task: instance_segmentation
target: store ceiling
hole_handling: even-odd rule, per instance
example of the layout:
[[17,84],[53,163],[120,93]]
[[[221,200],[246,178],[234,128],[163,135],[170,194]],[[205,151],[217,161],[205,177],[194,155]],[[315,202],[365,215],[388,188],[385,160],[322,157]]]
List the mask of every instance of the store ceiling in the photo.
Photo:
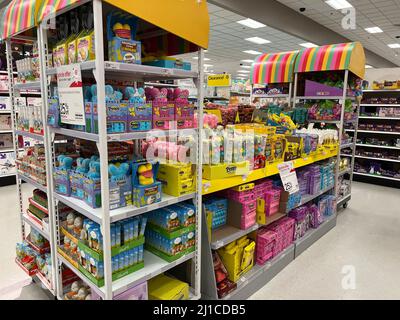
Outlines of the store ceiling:
[[[281,3],[299,12],[300,8],[306,9],[302,14],[310,18],[320,24],[354,41],[360,41],[366,48],[400,66],[400,49],[392,49],[388,47],[388,44],[400,43],[400,38],[395,38],[400,35],[400,0],[347,0],[356,10],[356,30],[344,30],[341,24],[344,14],[339,10],[335,10],[323,0],[277,0]],[[383,30],[383,33],[370,34],[364,28],[379,27]]]
[[[236,77],[240,77],[237,72],[240,70],[251,71],[247,68],[241,68],[241,63],[245,66],[250,66],[251,62],[243,62],[240,60],[253,60],[258,56],[242,52],[248,50],[253,50],[264,53],[298,50],[302,48],[299,44],[307,41],[290,35],[267,26],[257,29],[253,29],[242,25],[236,22],[247,18],[209,3],[208,5],[210,18],[210,36],[209,47],[205,55],[208,60],[204,62],[207,66],[206,69],[215,73],[229,73]],[[258,37],[271,41],[271,43],[259,45],[245,40],[245,38]],[[190,61],[195,70],[197,70],[196,60],[192,58],[197,56],[197,54],[186,54],[178,56],[189,62]]]

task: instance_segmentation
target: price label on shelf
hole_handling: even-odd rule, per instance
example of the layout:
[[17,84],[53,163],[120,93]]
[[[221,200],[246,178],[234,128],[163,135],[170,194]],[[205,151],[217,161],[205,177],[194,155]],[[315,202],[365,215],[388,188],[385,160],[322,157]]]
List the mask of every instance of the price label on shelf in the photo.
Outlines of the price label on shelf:
[[286,162],[279,164],[278,163],[278,168],[281,180],[285,191],[289,192],[289,194],[292,194],[298,191],[299,191],[299,186],[297,177],[293,161],[288,161],[290,162]]
[[62,66],[57,68],[57,75],[58,89],[60,108],[60,117],[62,123],[76,125],[85,125],[85,113],[83,99],[83,91],[80,64],[73,64],[71,65]]

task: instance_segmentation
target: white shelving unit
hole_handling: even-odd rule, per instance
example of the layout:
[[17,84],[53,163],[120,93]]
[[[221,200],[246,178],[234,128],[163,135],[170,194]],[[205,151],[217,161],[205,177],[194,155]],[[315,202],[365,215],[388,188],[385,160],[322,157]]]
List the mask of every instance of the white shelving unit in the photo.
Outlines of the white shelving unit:
[[[24,205],[22,190],[23,189],[22,182],[25,182],[46,193],[49,199],[51,192],[50,185],[44,186],[25,174],[16,173],[16,182],[19,206],[19,211],[21,226],[21,240],[24,240],[27,236],[25,227],[25,223],[38,232],[50,242],[50,250],[52,265],[52,274],[51,283],[42,275],[39,272],[31,278],[41,281],[46,289],[47,288],[52,296],[56,295],[57,282],[56,279],[56,251],[53,215],[50,206],[48,210],[48,224],[43,225],[27,214],[24,210]],[[41,81],[29,82],[22,84],[16,83],[13,70],[12,42],[15,40],[32,42],[36,41],[40,42],[40,37],[28,38],[24,37],[19,38],[20,34],[16,34],[6,40],[6,49],[9,85],[9,94],[12,107],[12,130],[14,146],[13,151],[17,158],[18,152],[25,150],[19,147],[18,140],[18,136],[26,137],[34,140],[38,143],[43,144],[47,134],[46,128],[44,128],[44,135],[37,134],[18,130],[17,126],[18,112],[15,102],[15,98],[25,95],[41,96],[40,90],[43,91],[44,84]],[[44,110],[45,103],[42,96],[42,106],[41,119],[42,123],[46,123],[46,118]],[[48,170],[46,172],[46,180],[49,181],[52,179]],[[36,29],[32,29],[34,36],[36,33]],[[46,159],[47,166],[49,164],[48,159]],[[43,58],[39,56],[39,59]]]
[[[161,131],[117,134],[107,134],[107,118],[105,102],[105,85],[107,80],[111,79],[135,81],[150,86],[165,86],[154,82],[164,80],[193,79],[198,89],[198,101],[203,101],[203,64],[204,54],[201,48],[198,52],[198,72],[175,69],[170,69],[144,65],[105,61],[103,36],[106,32],[103,28],[104,17],[106,13],[102,0],[92,0],[93,8],[95,48],[95,61],[84,62],[80,64],[81,71],[93,76],[97,84],[98,118],[99,134],[94,134],[61,128],[46,128],[50,134],[43,139],[46,146],[47,157],[51,160],[47,168],[52,177],[55,158],[54,145],[56,135],[63,136],[68,139],[74,138],[95,142],[99,153],[101,172],[101,195],[102,203],[101,208],[93,209],[82,201],[55,193],[53,180],[49,181],[49,203],[54,214],[54,220],[56,247],[60,246],[58,207],[60,202],[65,204],[87,217],[100,224],[103,236],[104,286],[100,287],[95,284],[61,255],[56,255],[57,297],[63,297],[63,291],[61,277],[61,268],[62,264],[68,267],[85,282],[103,299],[110,300],[119,294],[170,269],[187,261],[191,261],[192,272],[191,277],[191,298],[200,299],[200,282],[201,218],[201,212],[202,168],[198,165],[196,170],[197,192],[179,197],[174,197],[163,194],[162,201],[151,205],[139,208],[130,206],[114,210],[109,210],[108,149],[108,142],[123,142],[144,139],[150,136],[159,136],[166,133]],[[197,210],[195,235],[196,239],[196,250],[172,262],[168,262],[145,250],[144,257],[144,268],[134,272],[118,280],[112,281],[111,244],[110,224],[118,221],[186,200],[193,200]],[[57,74],[57,68],[47,68],[47,62],[43,58],[42,65],[43,78],[46,85],[42,92],[46,105],[45,112],[48,110],[47,100],[50,95],[51,77]],[[40,24],[39,34],[42,41],[40,47],[42,57],[48,57],[48,37],[45,20]],[[167,132],[168,136],[192,134],[199,142],[199,130],[172,130]],[[197,109],[199,113],[198,128],[203,128],[202,116],[203,110],[203,104],[199,102]],[[198,163],[202,148],[202,144],[198,142],[196,152]],[[68,8],[59,13],[67,12]],[[76,3],[73,7],[81,5]],[[170,87],[175,85],[164,85]]]
[[[382,164],[382,168],[400,172],[400,159],[395,158],[400,155],[400,146],[396,146],[395,139],[400,139],[400,132],[392,127],[392,131],[378,130],[373,130],[357,129],[361,137],[356,143],[356,156],[357,162],[368,170],[368,161]],[[360,119],[364,123],[371,124],[400,125],[400,116],[382,116],[387,115],[378,111],[381,108],[400,108],[400,90],[364,90],[364,100],[360,105],[362,109]],[[381,184],[394,187],[400,187],[400,180],[396,178],[375,174],[359,172],[353,172],[359,181]],[[397,103],[370,103],[369,98],[391,98],[397,99]],[[374,144],[377,142],[370,143],[369,139],[374,139],[380,141],[386,141],[385,145]],[[357,152],[361,149],[370,152],[378,153],[377,157],[370,153],[367,155],[362,152]],[[394,156],[390,158],[384,154],[387,153]]]

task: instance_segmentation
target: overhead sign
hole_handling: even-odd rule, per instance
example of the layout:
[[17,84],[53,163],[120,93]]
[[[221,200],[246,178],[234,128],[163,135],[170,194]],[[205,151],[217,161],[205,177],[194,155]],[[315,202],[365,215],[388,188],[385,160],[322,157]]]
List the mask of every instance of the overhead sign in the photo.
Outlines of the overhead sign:
[[58,90],[60,109],[60,117],[62,123],[76,125],[85,125],[85,115],[81,71],[79,64],[70,64],[72,65],[62,66],[57,68],[57,74]]
[[230,87],[231,85],[231,75],[229,74],[216,74],[214,75],[208,75],[207,78],[207,83],[208,87]]

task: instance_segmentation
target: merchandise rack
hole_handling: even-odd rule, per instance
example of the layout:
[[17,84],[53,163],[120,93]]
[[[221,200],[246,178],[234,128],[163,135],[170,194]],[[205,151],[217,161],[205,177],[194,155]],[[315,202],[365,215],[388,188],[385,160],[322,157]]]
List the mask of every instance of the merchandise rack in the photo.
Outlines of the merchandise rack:
[[[196,4],[178,4],[186,6],[188,11],[192,11],[201,23],[202,31],[193,35],[182,31],[183,26],[173,27],[174,31],[186,41],[190,41],[198,45],[198,72],[164,68],[142,65],[118,63],[104,60],[103,25],[103,16],[111,5],[134,15],[138,16],[144,20],[167,14],[174,15],[174,10],[161,1],[156,5],[152,3],[152,10],[144,12],[142,10],[150,5],[144,1],[138,1],[132,3],[110,0],[104,1],[95,0],[91,1],[81,1],[53,13],[53,17],[66,12],[71,9],[88,2],[92,2],[94,19],[94,36],[96,40],[95,51],[96,60],[79,64],[82,71],[93,75],[97,85],[99,134],[91,134],[60,128],[46,128],[50,133],[45,140],[47,157],[52,160],[47,167],[52,177],[55,162],[54,143],[57,136],[62,136],[68,139],[75,138],[96,142],[101,164],[101,191],[102,205],[100,209],[94,209],[88,206],[84,202],[57,194],[54,189],[53,180],[49,183],[51,191],[49,201],[54,213],[54,224],[56,235],[56,246],[60,245],[58,206],[60,201],[101,225],[103,235],[104,255],[104,286],[98,287],[59,253],[57,255],[57,295],[60,299],[63,294],[61,274],[61,264],[66,265],[85,282],[103,299],[112,299],[117,295],[170,269],[187,261],[191,261],[192,267],[191,298],[200,299],[200,285],[201,215],[201,182],[202,173],[201,166],[197,166],[196,175],[198,192],[179,197],[164,196],[161,202],[146,207],[138,208],[131,206],[109,211],[108,153],[108,142],[138,140],[153,136],[157,136],[158,132],[117,134],[107,134],[106,123],[105,92],[105,85],[106,79],[124,79],[144,83],[160,80],[193,78],[198,89],[198,101],[203,101],[203,61],[204,55],[202,47],[206,47],[208,35],[208,16],[206,3]],[[146,212],[188,199],[192,199],[197,209],[196,222],[196,249],[193,253],[189,253],[174,262],[168,262],[145,250],[144,255],[144,268],[130,274],[118,280],[112,281],[110,224],[115,221],[142,214]],[[46,25],[50,16],[44,18],[39,27],[39,33],[42,40],[40,48],[43,58],[48,56],[47,32]],[[43,79],[50,80],[57,72],[56,68],[48,68],[48,62],[42,59]],[[182,135],[195,133],[194,138],[198,139],[199,130],[172,130],[169,135]],[[47,113],[51,81],[46,81],[46,87],[43,92]],[[202,143],[197,143],[196,157],[197,161],[202,149]],[[171,23],[155,18],[160,23],[159,28]],[[203,104],[199,103],[197,107],[199,114],[203,114]],[[199,116],[198,129],[203,127],[202,116]],[[160,11],[154,10],[156,6]]]
[[[23,41],[27,43],[33,43],[33,41],[41,42],[40,35],[37,31],[35,20],[31,17],[27,16],[25,21],[21,21],[21,24],[14,29],[14,33],[2,34],[5,37],[10,101],[12,106],[12,118],[14,153],[17,156],[20,149],[17,137],[20,136],[27,137],[43,143],[48,136],[48,131],[43,127],[44,132],[43,136],[38,134],[17,130],[17,107],[15,103],[15,98],[22,95],[31,94],[36,90],[44,91],[44,85],[43,81],[39,81],[27,82],[22,84],[16,82],[14,75],[12,48],[12,41]],[[49,182],[46,187],[27,176],[19,173],[16,173],[16,183],[18,196],[21,233],[21,240],[24,240],[27,236],[25,228],[25,223],[36,230],[49,241],[52,266],[52,271],[51,286],[47,281],[44,276],[37,274],[32,277],[33,280],[40,281],[48,289],[52,296],[56,296],[57,281],[56,280],[56,256],[55,233],[53,217],[53,213],[50,205],[48,212],[49,225],[47,229],[24,212],[24,207],[22,191],[22,181],[26,182],[43,191],[47,194],[49,201],[52,189],[51,191]],[[16,3],[13,1],[5,8],[6,12],[17,9],[20,13],[24,11],[34,10],[38,3],[28,1],[21,3]],[[42,100],[41,118],[42,124],[46,123],[46,114],[43,109],[45,105],[43,96],[41,96]],[[49,171],[47,169],[46,174],[47,183],[52,179]],[[29,30],[34,36],[26,36],[22,34]],[[11,21],[4,21],[4,23],[11,25]],[[46,157],[46,166],[50,165]],[[39,52],[39,60],[43,59]],[[40,91],[35,93],[40,95]],[[26,90],[34,90],[31,92]],[[45,149],[47,144],[44,144]]]
[[[351,158],[350,169],[340,171],[339,169],[341,158],[344,155],[339,151],[336,161],[335,186],[335,194],[337,198],[339,194],[339,177],[345,175],[349,176],[350,189],[349,193],[340,199],[337,199],[337,208],[342,206],[346,208],[351,197],[351,190],[355,160],[355,155],[360,108],[360,101],[353,95],[348,94],[349,79],[364,78],[365,72],[365,54],[361,43],[357,42],[344,44],[331,45],[314,48],[307,48],[301,50],[296,61],[295,72],[294,87],[293,106],[300,100],[306,101],[331,100],[339,101],[341,108],[340,120],[334,121],[311,120],[310,123],[317,123],[334,124],[338,128],[339,134],[340,150],[350,148],[352,153],[347,156]],[[325,93],[315,96],[298,96],[299,80],[299,74],[305,74],[311,72],[343,72],[343,92],[341,96],[330,96]],[[351,120],[345,120],[345,104],[346,100],[352,100],[356,105],[356,117]],[[343,143],[343,133],[346,131],[345,126],[351,122],[355,126],[353,139],[351,143]],[[335,50],[337,62],[329,62],[330,58]]]
[[[400,104],[396,103],[369,103],[368,98],[396,98],[399,102],[400,96],[400,90],[393,89],[393,90],[386,89],[382,90],[364,90],[364,99],[359,106],[363,109],[360,117],[361,123],[376,124],[381,124],[400,125],[400,117],[392,117],[380,116],[377,109],[382,107],[387,108],[400,108]],[[361,149],[379,153],[387,151],[400,156],[400,147],[387,145],[375,145],[370,143],[366,143],[359,139],[357,139],[356,147],[356,159],[364,160],[361,159],[369,160],[380,163],[388,167],[400,168],[398,164],[400,161],[399,159],[391,159],[383,156],[378,157],[358,155],[357,151]],[[399,188],[400,186],[400,178],[388,176],[373,174],[369,172],[360,172],[354,171],[354,175],[357,181]],[[400,139],[400,133],[397,131],[368,130],[360,129],[358,125],[356,128],[360,134],[358,137],[365,138],[378,138],[385,141],[397,139]]]

